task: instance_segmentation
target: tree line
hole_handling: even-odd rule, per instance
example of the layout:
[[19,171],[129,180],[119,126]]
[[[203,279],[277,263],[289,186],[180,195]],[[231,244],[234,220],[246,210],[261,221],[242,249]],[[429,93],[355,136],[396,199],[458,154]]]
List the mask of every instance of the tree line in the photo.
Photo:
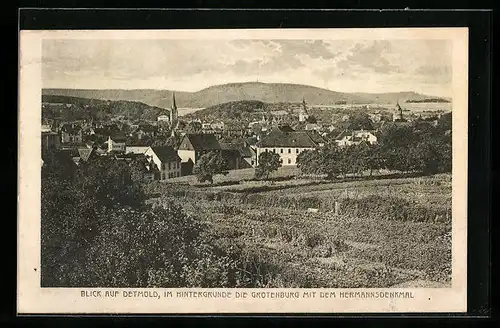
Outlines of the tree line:
[[451,171],[452,164],[451,127],[451,115],[440,119],[436,124],[420,121],[409,124],[390,124],[381,130],[376,144],[372,145],[366,142],[343,147],[339,146],[332,140],[320,149],[302,152],[297,159],[297,165],[303,174],[326,174],[329,179],[350,174],[360,174],[367,171],[371,174],[377,170],[385,169],[393,171],[408,172],[420,172],[424,174],[432,174]]

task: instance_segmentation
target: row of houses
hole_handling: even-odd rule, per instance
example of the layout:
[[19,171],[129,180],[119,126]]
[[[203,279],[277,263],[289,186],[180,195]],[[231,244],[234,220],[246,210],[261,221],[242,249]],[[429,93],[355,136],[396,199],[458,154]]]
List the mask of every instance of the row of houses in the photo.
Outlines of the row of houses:
[[[107,148],[103,149],[90,144],[72,149],[71,155],[75,163],[85,162],[96,156],[115,156],[121,159],[128,159],[134,156],[144,156],[147,160],[145,172],[146,179],[153,179],[164,180],[192,174],[194,166],[205,153],[213,151],[220,151],[226,159],[230,169],[238,169],[249,168],[257,166],[259,156],[264,152],[272,152],[278,154],[283,166],[296,165],[298,155],[304,151],[316,149],[323,146],[326,142],[325,138],[319,133],[309,130],[296,131],[289,126],[283,125],[274,128],[264,137],[257,141],[241,138],[229,143],[220,142],[214,134],[205,133],[191,134],[185,134],[176,149],[167,145],[159,146],[127,145],[125,138],[108,137],[106,142]],[[346,146],[359,143],[364,141],[373,144],[377,142],[377,136],[375,131],[360,131],[342,132],[336,139],[338,146]],[[47,150],[51,148],[61,148],[61,139],[57,133],[50,131],[42,131],[42,150]]]

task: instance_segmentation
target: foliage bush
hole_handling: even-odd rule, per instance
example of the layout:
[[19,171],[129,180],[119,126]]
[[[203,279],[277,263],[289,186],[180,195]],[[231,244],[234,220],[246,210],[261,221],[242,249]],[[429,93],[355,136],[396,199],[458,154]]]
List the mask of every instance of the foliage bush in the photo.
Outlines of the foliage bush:
[[349,174],[359,174],[365,171],[369,171],[371,175],[374,170],[388,169],[404,172],[421,172],[426,175],[444,172],[451,172],[452,157],[451,138],[449,131],[449,124],[438,124],[434,126],[430,122],[416,122],[409,125],[398,125],[390,124],[382,130],[376,145],[371,145],[365,142],[345,147],[338,147],[334,141],[330,142],[320,149],[302,152],[297,159],[297,165],[303,174],[326,174],[328,178],[333,179],[340,175],[345,176]]
[[216,151],[211,151],[201,156],[201,157],[196,163],[193,169],[193,173],[196,177],[199,182],[203,182],[207,181],[213,184],[213,176],[218,174],[227,175],[228,173],[228,165],[226,160],[220,152]]
[[[132,180],[126,166],[121,166],[112,159],[92,166],[79,168],[76,176],[60,176],[58,167],[44,167],[42,175],[42,286],[59,287],[230,287],[238,286],[253,287],[265,286],[272,275],[280,270],[262,253],[256,254],[230,247],[224,250],[216,246],[211,235],[206,233],[207,227],[192,217],[185,214],[179,206],[172,203],[151,207],[144,204],[142,191]],[[233,215],[240,210],[231,205],[223,205],[218,210]]]
[[411,221],[435,223],[451,223],[451,211],[445,211],[428,207],[397,197],[382,197],[375,195],[362,198],[343,198],[339,200],[341,214],[346,215],[381,218],[388,220]]
[[255,170],[255,179],[268,179],[270,174],[271,173],[278,170],[282,165],[280,157],[277,153],[268,152],[264,152],[259,155],[258,164]]

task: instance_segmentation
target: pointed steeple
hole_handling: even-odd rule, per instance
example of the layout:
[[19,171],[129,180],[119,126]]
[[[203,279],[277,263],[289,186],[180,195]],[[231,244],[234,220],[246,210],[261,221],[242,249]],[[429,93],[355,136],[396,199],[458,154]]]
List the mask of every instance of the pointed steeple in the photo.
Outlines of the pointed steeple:
[[402,117],[402,109],[399,103],[399,99],[397,102],[397,109],[400,116],[401,119]]
[[170,122],[172,129],[173,129],[177,128],[178,120],[178,114],[175,97],[175,93],[173,93],[172,96],[172,105],[170,111]]

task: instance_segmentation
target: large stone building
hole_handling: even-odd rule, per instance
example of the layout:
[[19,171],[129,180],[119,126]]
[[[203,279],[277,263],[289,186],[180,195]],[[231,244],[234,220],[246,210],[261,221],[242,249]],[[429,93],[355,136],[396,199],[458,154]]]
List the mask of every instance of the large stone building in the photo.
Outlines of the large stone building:
[[293,131],[276,128],[256,144],[257,165],[259,156],[264,152],[273,152],[279,155],[284,166],[289,165],[297,165],[297,156],[302,152],[306,150],[312,150],[324,145],[325,141],[319,134],[311,131]]

